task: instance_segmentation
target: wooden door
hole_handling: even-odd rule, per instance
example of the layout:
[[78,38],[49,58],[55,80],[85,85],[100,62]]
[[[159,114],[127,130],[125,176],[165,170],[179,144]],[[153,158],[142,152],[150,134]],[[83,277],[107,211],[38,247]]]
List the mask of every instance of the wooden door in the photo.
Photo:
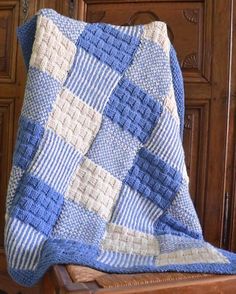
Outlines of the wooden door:
[[3,238],[6,192],[7,188],[13,149],[14,133],[15,124],[17,115],[17,111],[20,107],[19,102],[21,99],[18,86],[19,80],[17,76],[17,60],[22,60],[19,57],[16,36],[15,32],[19,22],[19,10],[20,8],[19,1],[1,1],[0,4],[0,271],[3,264],[1,257],[3,253]]
[[236,74],[235,67],[236,46],[235,39],[235,14],[233,14],[233,0],[137,0],[133,1],[125,0],[23,0],[1,1],[0,0],[0,272],[6,272],[6,266],[3,247],[3,235],[6,193],[18,120],[22,103],[26,76],[21,53],[15,34],[17,26],[25,21],[39,9],[43,7],[52,8],[65,15],[90,22],[105,22],[123,25],[131,25],[160,20],[167,23],[169,36],[177,51],[184,77],[186,98],[186,108],[184,138],[187,168],[190,178],[190,186],[192,198],[198,213],[203,229],[205,238],[215,245],[236,250],[236,191],[235,184],[236,170],[235,131],[236,100],[235,87]]

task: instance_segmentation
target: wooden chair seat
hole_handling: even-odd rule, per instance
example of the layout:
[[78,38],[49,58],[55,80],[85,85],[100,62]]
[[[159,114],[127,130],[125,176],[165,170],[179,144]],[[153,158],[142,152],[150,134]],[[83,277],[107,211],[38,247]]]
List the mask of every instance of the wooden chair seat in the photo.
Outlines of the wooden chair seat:
[[52,290],[58,293],[92,293],[104,293],[108,294],[115,293],[159,293],[163,294],[194,293],[208,294],[225,293],[236,293],[236,275],[216,275],[206,274],[184,273],[155,273],[133,274],[109,274],[86,267],[74,265],[66,265],[68,266],[57,265],[48,273],[45,279],[44,288],[44,293],[53,293]]

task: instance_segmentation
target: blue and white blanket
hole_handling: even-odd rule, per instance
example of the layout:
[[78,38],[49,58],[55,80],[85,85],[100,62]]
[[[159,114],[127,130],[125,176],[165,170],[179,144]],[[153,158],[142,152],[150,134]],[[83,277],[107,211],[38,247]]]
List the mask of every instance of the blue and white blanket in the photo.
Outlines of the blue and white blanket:
[[89,266],[103,271],[121,273],[177,271],[236,274],[236,258],[234,254],[216,248],[204,241],[201,228],[189,194],[189,181],[185,164],[182,142],[184,103],[182,76],[173,47],[168,39],[166,25],[158,21],[145,25],[125,27],[99,23],[91,24],[66,18],[49,9],[44,9],[19,29],[18,34],[28,70],[28,76],[8,191],[5,233],[5,245],[9,273],[18,283],[28,286],[35,284],[52,264],[71,263]]

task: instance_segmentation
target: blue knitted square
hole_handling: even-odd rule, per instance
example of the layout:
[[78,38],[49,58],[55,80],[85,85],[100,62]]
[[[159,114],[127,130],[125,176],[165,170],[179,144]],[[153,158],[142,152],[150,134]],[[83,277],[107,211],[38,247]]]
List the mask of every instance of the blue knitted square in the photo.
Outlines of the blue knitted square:
[[53,230],[52,235],[57,238],[67,239],[72,240],[76,240],[88,244],[99,245],[102,237],[105,233],[106,223],[103,218],[102,218],[97,214],[88,210],[81,205],[70,200],[65,199],[60,216]]
[[44,244],[46,239],[46,236],[40,232],[36,231],[31,225],[22,222],[16,218],[9,218],[9,221],[6,227],[5,232],[5,245],[8,250],[8,266],[15,269],[24,270],[34,270],[39,261],[38,257],[41,253]]
[[30,56],[31,58],[33,44],[35,39],[36,24],[37,20],[37,16],[34,16],[28,21],[23,25],[25,26],[20,26],[17,30],[17,36],[21,46],[25,64],[27,69],[29,68]]
[[15,197],[15,193],[17,188],[24,173],[24,172],[25,171],[20,168],[13,165],[12,168],[10,176],[10,181],[7,192],[6,203],[6,212],[8,213],[12,205],[13,201]]
[[44,135],[33,160],[28,170],[31,174],[41,179],[46,183],[50,185],[53,189],[62,194],[66,191],[69,181],[74,172],[78,166],[82,161],[82,155],[73,146],[69,144],[62,138],[58,136],[52,131],[47,129],[44,134]]
[[159,101],[163,101],[164,97],[166,97],[169,91],[172,80],[172,75],[168,57],[161,46],[148,40],[142,39],[141,43],[134,57],[134,59],[131,65],[125,73],[125,77],[130,80],[141,88],[150,95]]
[[116,29],[117,29],[123,33],[137,38],[137,39],[141,39],[142,38],[143,30],[143,25],[127,26],[122,25],[120,26],[109,24]]
[[154,234],[154,226],[156,222],[163,212],[163,210],[157,207],[156,204],[147,198],[142,196],[141,194],[124,183],[123,185],[112,216],[111,222],[121,226],[127,227],[131,229],[147,233],[148,234]]
[[79,23],[77,20],[69,18],[61,14],[59,19],[58,17],[58,13],[52,9],[42,9],[40,14],[52,20],[53,22],[57,27],[63,34],[65,36],[69,39],[75,44],[77,40],[80,35],[83,31],[86,25],[86,23],[81,21]]
[[156,234],[160,235],[165,234],[171,234],[179,236],[185,236],[199,239],[202,235],[202,231],[194,206],[190,197],[189,196],[189,192],[188,183],[183,180],[181,188],[177,194],[175,198],[169,207],[161,217],[156,221],[155,226],[155,230]]
[[23,222],[29,224],[38,231],[39,231],[48,236],[56,222],[61,211],[61,208],[63,204],[63,196],[57,192],[48,185],[41,180],[27,173],[23,177],[21,183],[17,189],[15,201],[15,204],[11,212],[11,216],[17,218]]
[[43,127],[39,124],[23,117],[21,117],[19,123],[19,128],[17,136],[16,144],[13,159],[13,164],[18,167],[19,167],[24,170],[28,167],[34,156],[38,146],[42,138],[44,131]]
[[102,124],[97,136],[94,141],[91,148],[86,156],[97,164],[101,166],[108,171],[114,176],[122,181],[126,176],[128,171],[131,167],[137,151],[141,146],[140,142],[134,137],[133,137],[127,132],[123,130],[117,125],[113,123],[110,119],[104,117],[102,123]]
[[99,112],[102,113],[106,104],[106,103],[121,77],[121,75],[110,67],[96,59],[93,55],[91,55],[82,48],[78,47],[73,65],[64,86],[70,90],[70,91]]
[[25,92],[24,102],[22,110],[22,115],[29,118],[37,121],[43,125],[45,124],[48,118],[49,113],[52,109],[52,105],[55,100],[57,95],[61,88],[61,84],[57,81],[51,76],[44,72],[34,67],[30,67],[28,72],[28,76],[27,81]]
[[186,227],[193,232],[195,232],[201,235],[202,231],[200,223],[193,203],[191,198],[189,196],[189,184],[185,180],[182,184],[182,185],[181,189],[168,209],[167,213],[176,219],[176,221],[180,222]]
[[181,236],[177,236],[169,234],[163,234],[159,236],[158,235],[158,239],[160,247],[160,252],[161,254],[173,252],[180,250],[184,250],[194,248],[200,248],[206,245],[204,241],[202,240],[195,240],[197,239]]
[[[141,255],[128,253],[117,251],[101,250],[98,260],[100,263],[105,265],[104,270],[109,272],[110,269],[113,269],[113,272],[117,272],[116,271],[120,272],[120,269],[124,269],[122,268],[128,269],[130,266],[133,270],[141,266],[145,268],[150,268],[155,266],[155,257],[153,256],[145,255]],[[126,272],[129,273],[129,270]]]
[[159,119],[154,131],[153,131],[151,136],[145,144],[145,148],[147,149],[155,155],[156,155],[166,162],[171,166],[183,174],[185,173],[184,151],[181,138],[179,131],[179,127],[176,122],[171,113],[168,110],[164,109]]
[[131,36],[120,31],[109,25],[103,24],[88,24],[80,36],[78,40],[77,45],[85,49],[89,53],[115,70],[122,74],[128,67],[131,63],[136,50],[140,42],[138,38]]
[[150,96],[137,86],[126,79],[122,79],[118,84],[108,102],[104,111],[104,114],[108,117],[114,122],[120,125],[122,129],[127,131],[137,138],[144,144],[150,136],[162,112],[162,106]]
[[177,108],[180,120],[180,132],[181,138],[183,138],[184,120],[185,99],[184,92],[184,87],[183,78],[180,66],[177,57],[174,47],[171,44],[170,51],[170,63],[172,74],[172,78],[175,96],[176,104],[177,104]]
[[198,232],[193,231],[180,221],[176,219],[170,214],[166,211],[156,222],[155,227],[155,231],[156,235],[170,234],[174,235],[179,236],[191,237],[197,239],[202,239],[202,234]]
[[125,181],[130,187],[139,192],[157,204],[159,208],[165,209],[168,207],[176,195],[180,188],[182,178],[181,174],[158,157],[154,155],[144,148],[141,148],[136,157],[134,163],[127,176]]

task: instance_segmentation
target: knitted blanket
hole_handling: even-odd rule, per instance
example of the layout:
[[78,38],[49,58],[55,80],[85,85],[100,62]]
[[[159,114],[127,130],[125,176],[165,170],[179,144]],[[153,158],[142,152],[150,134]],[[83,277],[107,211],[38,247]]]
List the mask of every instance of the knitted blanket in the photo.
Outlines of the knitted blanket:
[[182,141],[184,102],[182,77],[175,52],[168,38],[166,25],[159,21],[144,25],[125,27],[99,23],[89,24],[64,17],[52,10],[44,9],[19,29],[18,34],[28,71],[24,102],[20,119],[7,198],[5,245],[9,273],[18,283],[28,286],[35,284],[52,264],[73,263],[87,266],[108,272],[121,273],[177,271],[236,274],[236,259],[235,254],[216,248],[204,241],[201,228],[189,194],[189,181],[184,160]]

